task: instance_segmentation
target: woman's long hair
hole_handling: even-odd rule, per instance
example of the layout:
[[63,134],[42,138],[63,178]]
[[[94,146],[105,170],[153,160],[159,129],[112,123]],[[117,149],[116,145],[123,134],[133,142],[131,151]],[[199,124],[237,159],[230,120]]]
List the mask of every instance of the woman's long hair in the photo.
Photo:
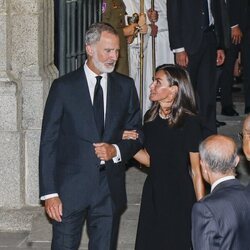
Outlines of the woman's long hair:
[[[173,127],[181,125],[183,116],[185,114],[196,115],[196,108],[194,92],[191,83],[189,75],[187,71],[181,67],[176,65],[170,64],[164,64],[156,68],[156,72],[160,71],[160,70],[164,71],[165,75],[170,87],[174,85],[178,87],[178,91],[172,105],[169,116],[168,123],[171,127]],[[149,122],[154,120],[157,116],[159,112],[160,106],[159,102],[153,102],[151,109],[146,113],[145,118],[145,122]]]

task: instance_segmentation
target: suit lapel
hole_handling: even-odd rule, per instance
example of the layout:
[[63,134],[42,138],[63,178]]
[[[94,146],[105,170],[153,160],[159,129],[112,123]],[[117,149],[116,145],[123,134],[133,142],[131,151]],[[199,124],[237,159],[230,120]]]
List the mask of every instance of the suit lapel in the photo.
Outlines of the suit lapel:
[[83,119],[79,119],[84,123],[88,125],[84,126],[85,130],[83,131],[84,133],[84,138],[82,139],[88,140],[92,142],[99,142],[100,138],[97,129],[94,117],[93,108],[93,106],[91,100],[87,81],[85,73],[83,68],[81,68],[79,74],[77,82],[78,87],[76,89],[76,95],[78,100],[77,101],[81,111],[81,118]]
[[117,114],[116,110],[119,105],[120,100],[121,101],[119,97],[120,89],[118,84],[116,84],[116,81],[112,74],[108,74],[107,85],[107,99],[106,108],[105,127],[103,137],[104,141],[106,141],[108,140],[110,136],[109,131],[110,133],[110,129],[112,127],[112,123],[115,121]]

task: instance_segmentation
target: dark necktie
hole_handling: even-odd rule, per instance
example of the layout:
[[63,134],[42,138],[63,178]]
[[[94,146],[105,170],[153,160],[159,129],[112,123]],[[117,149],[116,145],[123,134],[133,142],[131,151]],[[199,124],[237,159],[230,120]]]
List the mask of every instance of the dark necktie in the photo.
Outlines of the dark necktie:
[[208,4],[208,0],[201,0],[202,2],[202,25],[204,28],[204,30],[208,28],[209,26],[209,15]]
[[94,93],[94,98],[93,105],[94,113],[96,124],[100,137],[102,138],[103,133],[104,129],[104,108],[103,95],[103,91],[102,87],[100,83],[102,78],[102,76],[96,76],[96,83]]

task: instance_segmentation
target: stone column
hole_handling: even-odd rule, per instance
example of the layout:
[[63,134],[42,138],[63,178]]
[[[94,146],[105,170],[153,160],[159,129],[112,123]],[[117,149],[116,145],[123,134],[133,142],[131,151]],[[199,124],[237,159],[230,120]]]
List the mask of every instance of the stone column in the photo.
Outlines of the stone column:
[[[57,77],[57,70],[53,64],[54,50],[54,27],[53,0],[0,0],[0,112],[0,209],[19,209],[18,216],[20,216],[20,211],[27,206],[40,206],[38,194],[38,154],[42,117],[44,105],[50,85],[53,79]],[[0,229],[4,228],[1,219],[0,220]]]
[[0,77],[0,198],[0,207],[4,207],[8,208],[12,207],[19,208],[22,203],[20,194],[21,190],[20,156],[20,136],[18,124],[17,104],[18,100],[17,96],[18,90],[17,83],[11,80],[10,74],[11,62],[10,64],[11,52],[11,32],[10,25],[11,27],[10,16],[10,1],[0,0]]
[[54,45],[54,35],[53,0],[12,0],[12,25],[13,29],[12,34],[12,42],[13,46],[12,53],[12,74],[19,78],[21,87],[20,90],[20,98],[21,96],[20,109],[21,116],[20,122],[22,134],[22,171],[24,182],[22,185],[24,197],[22,197],[25,205],[39,205],[38,182],[38,155],[41,123],[44,105],[51,81],[58,75],[53,63]]

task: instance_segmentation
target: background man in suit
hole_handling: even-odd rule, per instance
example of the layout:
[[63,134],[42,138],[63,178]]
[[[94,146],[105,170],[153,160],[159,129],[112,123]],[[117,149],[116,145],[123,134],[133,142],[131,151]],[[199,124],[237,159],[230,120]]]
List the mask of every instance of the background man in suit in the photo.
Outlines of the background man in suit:
[[242,58],[243,70],[243,82],[244,86],[245,104],[245,114],[249,114],[250,112],[250,0],[242,0],[245,4],[243,7],[242,12],[243,24],[244,22],[243,29],[242,50],[242,55],[241,53]]
[[220,8],[219,0],[167,0],[167,12],[169,31],[170,46],[175,54],[175,62],[181,66],[186,67],[190,75],[193,86],[196,93],[199,112],[203,121],[204,130],[203,131],[203,136],[206,137],[217,132],[216,125],[216,82],[215,78],[216,74],[216,64],[221,65],[224,60],[224,53],[221,49],[223,46],[223,41]]
[[232,139],[221,135],[214,135],[209,137],[201,143],[199,149],[201,160],[202,173],[204,178],[211,185],[211,193],[198,202],[194,204],[192,211],[192,239],[194,250],[229,249],[249,250],[250,242],[249,234],[250,226],[250,206],[249,193],[239,181],[235,179],[235,169],[238,163],[239,159],[236,145]]
[[242,47],[242,42],[245,37],[246,26],[247,16],[246,18],[247,12],[247,0],[243,0],[239,1],[235,0],[226,0],[225,7],[227,11],[227,20],[224,20],[224,29],[228,29],[229,35],[225,37],[230,47],[226,50],[226,55],[225,62],[222,68],[222,74],[220,79],[221,95],[221,103],[222,107],[221,114],[228,116],[237,116],[238,112],[233,107],[232,93],[233,77],[235,62]]
[[83,224],[86,218],[89,235],[89,249],[94,250],[116,249],[116,242],[120,215],[126,207],[125,178],[125,169],[124,162],[132,157],[141,147],[139,140],[122,140],[122,134],[125,129],[135,129],[140,131],[141,117],[139,102],[134,83],[132,79],[113,71],[119,54],[119,37],[113,27],[102,23],[97,23],[90,27],[85,36],[86,50],[88,58],[83,67],[58,79],[53,82],[45,107],[42,129],[40,151],[40,191],[41,199],[45,199],[45,209],[53,224],[53,230],[52,249],[60,250],[65,249],[78,249],[80,242]]

